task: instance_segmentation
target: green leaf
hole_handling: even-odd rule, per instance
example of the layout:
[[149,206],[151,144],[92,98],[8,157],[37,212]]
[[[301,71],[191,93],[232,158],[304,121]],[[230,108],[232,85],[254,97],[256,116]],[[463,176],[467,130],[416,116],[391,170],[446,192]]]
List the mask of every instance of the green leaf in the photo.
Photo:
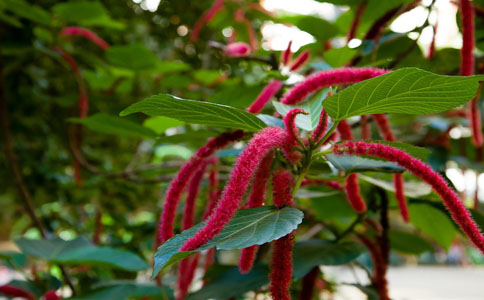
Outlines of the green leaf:
[[109,62],[116,66],[137,71],[155,70],[157,66],[162,65],[158,57],[144,45],[138,43],[128,45],[114,46],[110,47],[106,52],[106,57]]
[[296,116],[295,122],[298,127],[307,131],[313,131],[318,125],[321,112],[322,108],[322,102],[326,97],[328,90],[324,90],[324,91],[316,94],[311,101],[304,102],[296,106],[286,105],[276,101],[273,101],[273,105],[278,113],[284,116],[292,109],[296,108],[300,108],[304,110],[310,114],[306,115],[300,114]]
[[165,286],[161,287],[161,288],[154,284],[150,284],[125,281],[112,281],[108,282],[103,282],[102,285],[98,285],[95,290],[86,295],[75,297],[69,299],[76,300],[103,300],[108,299],[125,300],[129,300],[134,298],[153,297],[164,299],[174,299],[173,291]]
[[213,299],[227,299],[239,296],[249,291],[256,290],[269,283],[267,266],[261,265],[257,265],[252,268],[250,272],[246,274],[241,274],[237,267],[234,267],[219,275],[211,280],[198,291],[188,296],[186,300]]
[[457,232],[456,228],[446,214],[438,209],[428,205],[422,204],[411,204],[409,208],[411,218],[411,223],[438,243],[442,247],[447,250],[448,250],[454,239]]
[[52,8],[53,12],[61,19],[67,22],[77,23],[86,26],[104,26],[109,28],[118,29],[124,28],[124,25],[111,19],[105,7],[99,1],[71,1],[57,4]]
[[3,5],[5,5],[5,9],[20,17],[45,25],[51,25],[51,17],[49,13],[40,7],[31,3],[27,3],[26,1],[22,0],[2,0],[4,1]]
[[412,254],[417,255],[428,251],[433,252],[434,249],[432,245],[424,239],[415,233],[411,233],[402,231],[390,230],[389,235],[390,240],[392,249],[407,254]]
[[156,116],[158,117],[153,117],[149,118],[144,121],[143,126],[149,128],[158,134],[163,134],[167,129],[180,126],[185,124],[185,123],[175,119],[162,116]]
[[[406,196],[415,198],[430,194],[432,192],[432,188],[424,182],[418,181],[404,181],[404,193]],[[389,181],[383,180],[373,177],[362,175],[358,177],[374,185],[394,193],[395,189],[393,181]]]
[[164,158],[168,156],[173,156],[180,157],[186,160],[188,160],[192,155],[193,154],[191,150],[183,146],[177,145],[163,145],[158,147],[157,147],[154,152],[154,157],[152,161],[153,162],[159,162],[163,161]]
[[351,242],[334,243],[323,240],[306,240],[308,241],[299,242],[294,245],[293,260],[293,276],[295,281],[302,277],[311,270],[314,266],[324,265],[328,266],[341,265],[351,262],[364,252],[364,248],[358,244]]
[[245,108],[249,106],[257,97],[264,87],[263,85],[253,86],[246,86],[240,83],[235,85],[224,88],[218,91],[210,97],[209,96],[209,101],[215,103],[227,105],[240,108]]
[[179,248],[205,224],[201,223],[173,237],[159,247],[154,257],[154,270],[152,276],[155,276],[162,270],[184,258],[189,256],[194,253],[215,247],[220,250],[242,249],[254,245],[259,245],[270,242],[286,235],[294,230],[302,221],[303,217],[303,213],[296,208],[286,207],[282,209],[266,206],[256,208],[240,210],[220,234],[210,241],[196,250],[189,252],[179,252]]
[[107,134],[112,134],[124,137],[154,138],[158,135],[155,132],[149,128],[140,125],[129,120],[109,115],[102,113],[98,113],[93,115],[86,118],[73,118],[67,119],[71,122],[81,124],[94,131]]
[[236,108],[228,106],[200,101],[182,99],[169,95],[163,94],[159,94],[150,97],[144,100],[131,105],[120,113],[121,117],[132,113],[141,112],[151,116],[165,116],[189,123],[200,124],[210,126],[236,129],[243,129],[249,131],[258,131],[266,126],[257,116]]
[[338,33],[338,28],[334,25],[322,18],[316,16],[304,15],[298,15],[296,16],[286,16],[279,18],[280,21],[286,23],[290,23],[294,25],[303,31],[307,32],[314,36],[318,42],[323,42],[337,35]]
[[70,241],[65,241],[59,238],[48,240],[38,240],[20,239],[15,242],[20,248],[24,254],[47,260],[47,261],[72,265],[97,265],[108,266],[129,271],[137,271],[146,269],[150,266],[136,254],[123,250],[115,249],[108,247],[98,247],[93,245],[85,239],[80,238]]
[[392,162],[371,159],[353,155],[339,155],[329,154],[325,157],[330,163],[340,171],[347,173],[365,172],[370,171],[392,173],[401,173],[405,171],[405,169]]
[[324,52],[323,57],[329,65],[330,65],[335,68],[341,67],[343,66],[351,60],[358,52],[357,50],[349,48],[346,45],[345,47],[332,49],[328,51]]
[[319,220],[327,221],[328,219],[337,218],[352,218],[356,217],[356,214],[346,199],[346,197],[343,192],[338,191],[333,195],[327,197],[311,198],[311,208],[315,215]]
[[334,120],[339,121],[353,116],[382,113],[417,114],[427,114],[445,111],[466,103],[475,96],[479,85],[479,80],[483,80],[484,76],[447,76],[435,74],[415,68],[403,68],[356,84],[330,97],[324,101],[323,105],[328,113]]

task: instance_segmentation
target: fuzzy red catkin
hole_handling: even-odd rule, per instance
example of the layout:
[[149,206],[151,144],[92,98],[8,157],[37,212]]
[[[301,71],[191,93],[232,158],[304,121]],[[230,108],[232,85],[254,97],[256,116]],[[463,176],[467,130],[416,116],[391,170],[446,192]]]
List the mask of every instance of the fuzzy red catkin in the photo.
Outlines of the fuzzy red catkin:
[[281,57],[281,61],[283,65],[289,65],[287,64],[291,61],[292,55],[291,47],[292,45],[292,41],[293,40],[289,41],[287,48],[282,53]]
[[306,78],[306,80],[298,84],[297,84],[286,93],[281,100],[281,103],[292,105],[296,104],[304,100],[309,94],[326,87],[343,84],[348,84],[355,83],[381,75],[390,72],[386,70],[374,68],[362,68],[348,67],[346,68],[341,68],[329,70],[325,70],[314,74]]
[[[409,212],[407,203],[404,192],[404,181],[403,174],[394,174],[393,178],[395,190],[395,195],[399,206],[400,212],[402,217],[405,222],[409,222],[410,217],[409,216]],[[373,117],[384,139],[388,141],[396,141],[396,138],[391,128],[390,124],[388,120],[384,114],[372,114]]]
[[290,67],[290,71],[298,71],[303,65],[307,63],[307,62],[310,58],[310,53],[308,50],[304,50],[294,61]]
[[346,153],[358,155],[371,156],[380,158],[394,162],[406,169],[430,185],[436,193],[440,196],[455,222],[459,225],[462,230],[475,246],[484,254],[484,237],[476,224],[472,218],[470,213],[454,191],[448,186],[444,178],[427,165],[418,159],[411,156],[405,152],[397,148],[382,144],[362,142],[347,142],[335,145],[334,149],[334,153],[338,155],[342,155]]
[[218,160],[214,160],[212,168],[210,171],[209,176],[209,196],[208,203],[206,207],[206,209],[203,215],[203,219],[206,219],[211,213],[215,207],[217,203],[218,199],[220,195],[220,192],[218,188],[218,173],[217,164]]
[[246,43],[242,42],[235,42],[229,44],[225,46],[224,52],[226,56],[231,57],[243,57],[248,56],[251,52],[250,46]]
[[107,50],[110,46],[107,42],[98,36],[97,34],[90,30],[82,27],[70,26],[72,27],[66,27],[62,29],[61,34],[62,35],[67,36],[78,35],[83,36],[104,50]]
[[195,203],[196,199],[198,195],[201,183],[205,170],[207,166],[207,162],[204,162],[196,172],[190,181],[188,187],[188,191],[186,199],[182,222],[182,230],[186,230],[192,227],[194,223]]
[[283,84],[281,81],[277,80],[272,80],[272,81],[268,83],[257,97],[255,101],[251,104],[247,110],[249,113],[253,113],[255,114],[260,113],[269,100],[277,94],[281,88],[282,88]]
[[381,250],[378,245],[362,234],[358,234],[357,236],[360,241],[368,248],[373,265],[373,274],[372,283],[376,286],[379,296],[381,300],[389,300],[388,289],[388,283],[386,279],[386,266],[384,258]]
[[371,139],[371,129],[370,125],[368,121],[368,116],[366,115],[362,115],[360,119],[361,129],[361,135],[362,139],[366,140],[367,139]]
[[[246,203],[245,208],[254,208],[263,205],[265,198],[265,192],[267,187],[268,181],[270,177],[271,167],[274,156],[273,152],[270,152],[262,161],[257,170],[254,179],[252,183],[251,192]],[[253,245],[253,246],[242,249],[239,262],[239,269],[242,274],[246,274],[252,269],[256,256],[258,245]]]
[[44,299],[45,300],[59,300],[63,299],[61,297],[57,295],[55,290],[49,290],[48,292],[43,295]]
[[9,285],[3,285],[1,286],[0,287],[0,294],[2,294],[8,297],[12,297],[13,298],[17,297],[29,300],[33,300],[36,299],[35,295],[34,295],[28,291],[22,289],[18,287]]
[[222,231],[225,226],[235,214],[242,198],[247,189],[254,172],[258,167],[263,158],[274,148],[281,147],[286,140],[287,135],[285,131],[278,127],[266,127],[254,136],[242,153],[238,157],[229,181],[226,185],[221,198],[213,212],[209,217],[204,227],[202,228],[181,247],[179,251],[191,251],[196,249],[210,240],[216,235]]
[[319,142],[323,136],[328,124],[328,116],[323,107],[320,114],[320,116],[319,121],[317,126],[313,132],[311,136],[312,141],[315,143]]
[[298,108],[294,108],[289,111],[285,116],[283,120],[285,127],[289,137],[288,141],[289,143],[293,143],[299,140],[300,140],[299,133],[299,132],[295,123],[295,120],[298,114],[302,114],[307,115],[309,113],[302,109]]
[[[360,188],[358,182],[358,174],[354,173],[348,176],[345,183],[345,187],[344,187],[348,201],[352,207],[357,213],[361,213],[366,211],[367,207],[365,202],[363,198],[361,197],[360,192]],[[350,126],[345,119],[338,124],[337,129],[341,137],[341,140],[353,140],[354,138]]]
[[299,298],[299,300],[312,300],[313,298],[314,290],[318,277],[320,270],[319,271],[319,266],[316,266],[308,273],[303,277],[302,282],[302,287],[301,292]]
[[[270,277],[270,285],[269,289],[273,300],[287,300],[291,299],[289,290],[292,280],[292,257],[294,238],[294,232],[293,232],[273,242],[273,247]],[[292,206],[294,205],[292,195],[293,180],[292,175],[286,170],[280,169],[273,172],[273,200],[276,207],[280,208],[286,205]]]
[[224,147],[231,142],[236,141],[242,138],[244,134],[242,130],[238,130],[233,132],[224,133],[208,141],[207,144],[198,150],[195,155],[190,158],[188,162],[184,164],[173,181],[171,183],[166,195],[165,201],[162,213],[160,217],[157,240],[156,241],[156,245],[160,245],[173,236],[173,227],[176,214],[176,211],[181,194],[187,184],[205,159],[213,154],[217,150]]
[[198,19],[193,27],[192,31],[190,35],[190,38],[192,42],[196,42],[198,39],[200,33],[204,25],[216,16],[219,11],[223,9],[224,5],[224,0],[215,0],[213,4],[208,10],[204,12],[202,16]]
[[177,282],[178,292],[176,300],[183,300],[186,296],[189,288],[193,280],[197,266],[199,261],[200,253],[196,253],[193,257],[189,257],[182,260],[179,265],[178,274],[178,278]]

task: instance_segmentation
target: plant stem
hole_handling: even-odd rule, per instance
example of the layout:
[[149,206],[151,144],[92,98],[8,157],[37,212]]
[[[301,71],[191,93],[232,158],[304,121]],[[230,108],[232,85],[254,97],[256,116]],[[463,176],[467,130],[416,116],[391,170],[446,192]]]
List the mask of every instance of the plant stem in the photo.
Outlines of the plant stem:
[[339,121],[335,121],[332,126],[319,142],[315,145],[313,149],[315,149],[319,148],[322,144],[326,142],[331,135],[336,129],[339,123]]

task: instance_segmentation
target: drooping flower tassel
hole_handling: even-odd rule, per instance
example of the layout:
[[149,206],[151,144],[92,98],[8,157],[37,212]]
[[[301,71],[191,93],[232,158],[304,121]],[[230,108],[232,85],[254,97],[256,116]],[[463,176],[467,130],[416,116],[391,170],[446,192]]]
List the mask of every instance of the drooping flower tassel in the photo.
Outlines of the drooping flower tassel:
[[35,300],[36,298],[37,297],[30,292],[15,286],[9,285],[3,285],[1,286],[0,287],[0,294],[8,297],[15,298],[17,297],[29,300]]
[[219,11],[223,9],[224,5],[224,0],[215,0],[213,4],[208,10],[204,12],[202,16],[198,19],[193,27],[192,31],[190,35],[190,38],[192,42],[196,42],[204,25],[214,18],[218,13]]
[[312,300],[313,298],[314,291],[319,274],[320,273],[319,266],[313,267],[310,272],[305,275],[302,280],[302,287],[301,292],[299,298],[299,300]]
[[260,113],[269,100],[277,94],[282,87],[283,85],[281,81],[277,80],[272,80],[272,81],[268,83],[257,97],[256,99],[247,109],[248,112],[258,114],[256,113]]
[[[292,280],[292,256],[294,240],[294,232],[293,232],[273,242],[272,259],[271,266],[269,291],[273,300],[289,300],[291,299],[289,290]],[[281,208],[284,206],[292,206],[294,205],[291,193],[293,179],[290,173],[286,170],[279,169],[275,171],[273,175],[273,202],[276,207]]]
[[287,140],[284,144],[282,150],[285,157],[292,163],[297,163],[301,158],[301,153],[294,149],[298,144],[302,146],[303,144],[299,136],[299,132],[295,123],[295,120],[298,114],[309,114],[302,109],[294,108],[289,111],[285,116],[283,120],[287,134]]
[[361,133],[361,138],[365,140],[367,139],[371,139],[371,129],[370,124],[368,121],[368,116],[366,115],[362,115],[360,119]]
[[381,75],[390,72],[386,70],[374,68],[360,68],[348,67],[322,71],[314,74],[306,78],[306,80],[298,84],[297,84],[286,93],[281,100],[281,103],[290,105],[294,105],[302,101],[310,94],[319,90],[330,86],[355,83]]
[[321,111],[319,121],[317,126],[313,132],[311,136],[311,140],[315,143],[318,143],[321,139],[326,130],[328,123],[328,114],[326,113],[324,107]]
[[99,47],[104,50],[107,50],[110,46],[107,42],[98,36],[97,34],[90,30],[86,28],[80,27],[72,26],[70,27],[66,27],[61,30],[61,35],[67,36],[71,36],[76,35],[82,36],[88,39]]
[[[358,176],[356,173],[352,173],[347,177],[344,188],[346,193],[347,199],[350,204],[355,211],[355,212],[360,213],[364,212],[367,208],[366,204],[364,200],[360,194],[360,188],[358,182]],[[346,120],[343,120],[338,124],[337,129],[341,137],[341,140],[353,140],[353,135],[351,131],[351,127],[349,125]]]
[[233,132],[224,133],[212,139],[204,146],[197,151],[195,155],[190,158],[188,162],[184,164],[173,181],[171,183],[166,195],[165,201],[159,224],[158,235],[156,239],[156,246],[160,245],[173,236],[173,227],[176,214],[176,211],[181,194],[187,184],[206,158],[210,157],[215,151],[226,146],[227,145],[232,142],[241,139],[244,135],[243,131],[238,130]]
[[411,156],[402,150],[384,144],[361,142],[346,142],[334,146],[334,153],[338,155],[342,155],[346,153],[358,155],[377,157],[383,159],[396,163],[406,169],[419,178],[430,185],[433,189],[441,198],[448,209],[453,219],[460,227],[465,234],[478,249],[484,254],[484,237],[476,224],[472,218],[470,213],[454,191],[448,186],[444,178],[427,165],[418,159]]
[[357,236],[360,241],[368,248],[369,252],[373,265],[373,270],[372,283],[376,288],[379,295],[379,299],[384,300],[390,300],[388,293],[388,283],[386,277],[386,265],[385,260],[382,253],[382,249],[378,245],[378,244],[370,240],[369,238],[362,234],[358,234]]
[[[467,0],[460,0],[461,15],[462,21],[462,30],[463,42],[461,52],[461,60],[460,73],[464,76],[469,76],[473,74],[474,70],[474,57],[473,53],[475,45],[474,10],[471,1]],[[476,97],[469,102],[469,120],[471,125],[472,135],[472,140],[475,146],[479,148],[483,147],[483,137],[481,124],[481,116],[478,102],[479,98]]]
[[254,136],[245,149],[239,156],[237,160],[229,181],[226,185],[221,199],[203,227],[180,248],[180,251],[191,251],[196,249],[210,240],[222,231],[225,226],[235,214],[242,198],[247,189],[254,172],[258,167],[264,157],[274,148],[281,147],[286,140],[286,132],[282,129],[278,127],[266,127]]
[[[409,216],[409,212],[404,189],[404,179],[403,174],[394,174],[393,178],[395,191],[395,196],[397,200],[399,207],[401,215],[404,221],[408,223],[410,218]],[[373,117],[379,129],[381,134],[385,140],[390,141],[396,141],[396,138],[391,128],[390,124],[388,120],[384,114],[374,114]]]
[[[268,181],[270,177],[271,170],[271,166],[273,159],[274,155],[271,151],[263,160],[260,165],[255,175],[252,185],[251,192],[247,201],[245,208],[253,208],[258,207],[263,205],[265,198],[265,192],[267,188]],[[240,258],[239,263],[239,269],[242,274],[246,274],[252,269],[256,256],[257,251],[259,247],[258,245],[254,245],[247,248],[242,249]]]

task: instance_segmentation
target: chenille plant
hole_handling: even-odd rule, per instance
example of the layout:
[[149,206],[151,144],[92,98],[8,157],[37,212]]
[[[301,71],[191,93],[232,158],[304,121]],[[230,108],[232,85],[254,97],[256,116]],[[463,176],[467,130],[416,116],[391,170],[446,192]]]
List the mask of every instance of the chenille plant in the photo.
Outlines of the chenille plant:
[[[349,284],[371,299],[390,300],[394,296],[387,277],[391,254],[403,260],[412,255],[423,261],[455,246],[469,254],[466,261],[484,263],[484,215],[480,211],[479,172],[484,171],[481,114],[482,57],[483,45],[474,39],[482,34],[484,10],[479,1],[459,0],[456,18],[462,37],[462,49],[440,49],[439,38],[445,28],[434,21],[435,1],[329,1],[349,9],[338,9],[337,22],[316,16],[284,14],[267,10],[263,0],[161,1],[155,13],[149,1],[129,1],[122,4],[100,1],[69,1],[52,5],[52,1],[40,0],[33,6],[22,0],[9,0],[0,6],[0,22],[10,30],[0,29],[7,42],[0,52],[0,106],[5,158],[5,181],[17,189],[0,194],[0,198],[20,197],[8,203],[17,218],[5,217],[5,227],[21,252],[0,251],[0,259],[23,279],[0,284],[0,296],[24,299],[172,299],[176,300],[241,299],[306,300],[331,299],[345,283],[328,275],[325,267],[345,265],[367,273],[366,280]],[[389,25],[399,16],[416,8],[428,13],[426,21],[409,35],[392,32]],[[316,42],[301,46],[299,39],[284,37],[284,43],[269,36],[274,23],[310,33]],[[457,184],[451,173],[459,169],[476,172],[476,188],[472,195]],[[432,40],[427,44],[421,42],[425,28],[432,30]],[[34,122],[25,116],[35,114]]]

